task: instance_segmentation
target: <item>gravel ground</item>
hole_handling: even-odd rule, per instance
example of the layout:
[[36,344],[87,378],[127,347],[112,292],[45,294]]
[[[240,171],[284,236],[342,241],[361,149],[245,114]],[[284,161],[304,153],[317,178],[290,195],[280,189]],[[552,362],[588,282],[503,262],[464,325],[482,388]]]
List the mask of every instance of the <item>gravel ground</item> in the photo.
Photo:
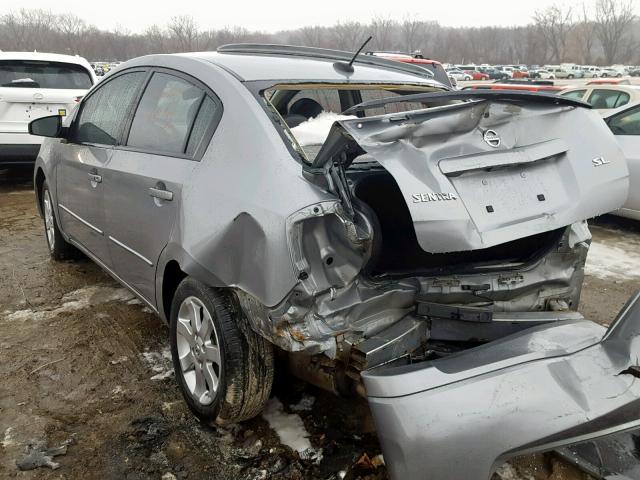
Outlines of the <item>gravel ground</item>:
[[[340,399],[280,374],[265,414],[251,421],[221,429],[202,426],[188,413],[174,383],[168,351],[168,330],[162,322],[89,260],[53,264],[48,258],[40,219],[36,214],[29,171],[0,171],[0,370],[0,478],[51,479],[243,479],[387,479],[374,429],[366,403],[356,399]],[[640,224],[606,216],[593,223],[594,245],[589,261],[581,309],[586,316],[608,324],[629,296],[640,287]],[[550,454],[522,457],[501,468],[498,477],[505,479],[567,480],[588,478]],[[16,462],[24,469],[41,463],[49,466],[25,471],[18,470]]]

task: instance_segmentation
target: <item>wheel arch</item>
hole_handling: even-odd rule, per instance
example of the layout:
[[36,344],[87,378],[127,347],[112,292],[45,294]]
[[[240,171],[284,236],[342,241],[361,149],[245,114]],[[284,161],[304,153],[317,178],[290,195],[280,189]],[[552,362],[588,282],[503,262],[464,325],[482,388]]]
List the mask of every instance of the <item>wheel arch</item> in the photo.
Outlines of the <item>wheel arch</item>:
[[43,216],[42,203],[42,188],[44,183],[46,179],[43,169],[41,167],[37,167],[36,172],[34,176],[34,185],[36,201],[38,212],[41,217]]
[[188,275],[181,267],[178,261],[171,259],[165,265],[161,277],[160,301],[157,303],[160,316],[168,323],[170,318],[171,306],[174,295],[179,285]]

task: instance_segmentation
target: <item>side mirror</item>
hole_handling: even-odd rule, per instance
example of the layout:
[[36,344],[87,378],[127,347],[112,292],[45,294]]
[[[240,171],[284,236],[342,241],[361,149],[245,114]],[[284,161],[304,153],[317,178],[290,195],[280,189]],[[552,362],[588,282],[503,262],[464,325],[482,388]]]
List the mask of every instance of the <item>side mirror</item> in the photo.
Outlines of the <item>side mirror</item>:
[[58,115],[53,116],[49,116],[36,119],[29,123],[28,130],[31,135],[57,138],[61,138],[63,136],[62,117]]

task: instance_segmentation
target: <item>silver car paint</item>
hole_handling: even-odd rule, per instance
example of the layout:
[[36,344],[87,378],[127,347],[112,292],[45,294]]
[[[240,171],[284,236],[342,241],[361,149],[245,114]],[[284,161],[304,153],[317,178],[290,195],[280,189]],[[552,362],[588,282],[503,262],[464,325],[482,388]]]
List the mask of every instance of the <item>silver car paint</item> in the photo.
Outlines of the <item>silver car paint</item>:
[[[334,194],[308,181],[269,113],[237,78],[260,79],[260,68],[267,68],[261,57],[257,67],[232,55],[199,54],[147,56],[122,65],[115,74],[134,66],[163,66],[189,74],[213,88],[226,110],[203,158],[173,179],[162,163],[144,175],[149,183],[176,181],[175,218],[164,218],[169,236],[158,258],[148,258],[154,264],[156,288],[137,292],[166,319],[161,296],[163,273],[168,262],[177,262],[183,271],[209,285],[233,287],[254,322],[254,328],[285,349],[339,356],[339,349],[386,328],[412,311],[417,291],[428,294],[434,301],[449,302],[471,301],[465,284],[487,283],[497,311],[527,311],[534,308],[549,309],[552,302],[578,302],[589,237],[588,229],[580,220],[599,211],[599,206],[584,196],[569,166],[560,172],[572,184],[575,204],[586,204],[575,211],[550,213],[547,220],[548,229],[575,222],[547,255],[517,270],[376,281],[365,279],[359,271],[370,254],[371,229],[365,215],[349,216]],[[408,429],[405,422],[440,414],[442,430],[458,425],[454,409],[436,412],[417,401],[409,406],[414,410],[394,409],[397,398],[412,399],[422,383],[420,376],[407,385],[406,397],[394,397],[397,387],[393,382],[389,385],[371,375],[365,377],[391,472],[401,472],[403,460],[412,473],[421,464],[419,459],[398,457],[396,444],[423,457],[424,449],[412,450],[396,421]],[[512,351],[516,358],[502,360],[521,369],[522,355],[530,355],[532,380],[556,385],[553,391],[562,398],[564,382],[534,366],[549,362],[541,347],[557,345],[548,341],[546,332],[556,332],[569,353],[569,345],[595,345],[601,330],[587,321],[570,326],[555,323],[517,337]],[[611,173],[601,175],[603,186],[626,189],[626,173],[606,132],[591,130],[588,113],[559,112],[551,107],[550,115],[568,115],[600,141],[597,151],[613,156]],[[119,224],[119,209],[112,209],[105,196],[104,216],[95,227],[107,238],[124,226],[118,237],[129,239],[129,247],[144,256],[138,223]],[[65,144],[58,140],[46,140],[37,161],[36,172],[41,167],[50,183],[59,185],[52,192],[60,219],[59,163]],[[308,62],[309,74],[296,61],[288,63],[278,59],[277,63],[298,81],[324,79],[335,82],[341,78],[327,62]],[[112,248],[110,254],[91,256],[131,288],[137,279],[121,277],[132,253]],[[433,82],[386,70],[357,68],[355,81],[376,81],[379,74],[386,81],[429,85]],[[163,212],[151,197],[141,195],[126,206],[131,219]],[[381,163],[385,162],[401,184],[411,166],[382,155]],[[502,455],[500,439],[487,443],[485,465],[490,472],[494,454]],[[467,401],[485,389],[494,388],[491,374],[478,387],[465,392]],[[452,466],[444,455],[428,466],[430,470],[442,472]],[[475,358],[461,353],[461,377],[466,378]],[[448,231],[470,236],[466,248],[478,246],[476,233],[455,227]],[[489,365],[493,356],[504,356],[500,344],[485,346]],[[502,236],[504,240],[532,234],[536,229],[523,228]],[[509,133],[508,146],[515,146],[517,137],[531,138],[529,130]],[[606,393],[617,392],[618,383],[605,381]],[[324,260],[329,251],[337,258],[332,269]],[[616,192],[601,199],[607,205],[618,200]],[[572,148],[580,149],[577,133],[571,132]],[[489,425],[501,419],[473,415]],[[603,378],[610,378],[606,363],[600,363]],[[468,430],[460,426],[458,432],[466,434],[476,426],[472,421]],[[455,124],[452,131],[443,133],[443,138],[454,139]],[[381,414],[377,403],[393,405]],[[544,116],[530,128],[543,128]],[[598,355],[583,357],[589,366]],[[611,410],[616,405],[605,401],[601,407]],[[589,157],[579,160],[592,169]],[[103,164],[107,171],[112,160],[109,156]],[[406,139],[397,137],[396,145],[404,145]],[[529,385],[524,374],[520,380],[523,387]],[[369,141],[362,140],[367,148],[377,147]],[[63,229],[67,238],[83,246]],[[519,108],[508,113],[517,119]],[[444,249],[443,238],[434,247]],[[156,256],[159,249],[156,244],[150,251]],[[586,183],[592,187],[594,172]],[[474,383],[471,377],[460,385]],[[536,339],[544,343],[534,349]],[[470,226],[468,215],[462,222]],[[416,436],[421,443],[429,440]]]
[[640,295],[636,295],[608,330],[591,321],[567,321],[541,326],[432,362],[363,373],[364,381],[391,478],[395,480],[445,480],[449,479],[486,480],[502,462],[516,455],[542,451],[591,439],[640,426]]
[[[332,135],[338,136],[346,132],[393,176],[404,194],[420,245],[425,251],[435,253],[481,249],[504,243],[520,237],[547,231],[611,211],[626,200],[628,189],[628,170],[621,152],[612,134],[604,129],[598,113],[582,108],[562,106],[518,105],[495,102],[474,102],[418,111],[380,117],[339,121]],[[488,145],[482,134],[488,131],[496,132],[501,142],[498,149]],[[595,168],[592,159],[602,157],[609,162],[601,168]],[[536,197],[544,194],[544,202]],[[496,208],[488,213],[487,206]]]

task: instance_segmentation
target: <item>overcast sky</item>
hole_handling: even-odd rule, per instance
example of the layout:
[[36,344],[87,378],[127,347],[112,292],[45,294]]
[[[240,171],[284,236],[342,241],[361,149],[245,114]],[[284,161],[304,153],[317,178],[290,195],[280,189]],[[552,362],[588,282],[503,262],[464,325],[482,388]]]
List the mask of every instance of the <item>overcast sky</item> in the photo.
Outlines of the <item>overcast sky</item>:
[[[401,20],[406,13],[424,20],[435,20],[447,26],[523,25],[529,23],[535,10],[556,3],[575,5],[583,3],[546,0],[525,1],[519,0],[404,0],[400,2],[385,0],[323,0],[319,1],[299,0],[260,1],[234,0],[190,0],[176,1],[158,0],[154,1],[118,0],[95,1],[79,0],[30,0],[19,6],[47,9],[57,13],[72,12],[102,29],[112,29],[119,25],[133,32],[140,32],[153,23],[166,24],[173,15],[192,15],[201,29],[214,29],[237,25],[253,30],[272,32],[284,29],[293,29],[307,25],[331,25],[340,20],[355,19],[365,23],[376,15],[390,16]],[[20,3],[6,1],[0,9],[0,13],[6,13],[11,10],[5,6],[10,3],[16,5]],[[592,5],[596,0],[586,0],[587,5]]]

